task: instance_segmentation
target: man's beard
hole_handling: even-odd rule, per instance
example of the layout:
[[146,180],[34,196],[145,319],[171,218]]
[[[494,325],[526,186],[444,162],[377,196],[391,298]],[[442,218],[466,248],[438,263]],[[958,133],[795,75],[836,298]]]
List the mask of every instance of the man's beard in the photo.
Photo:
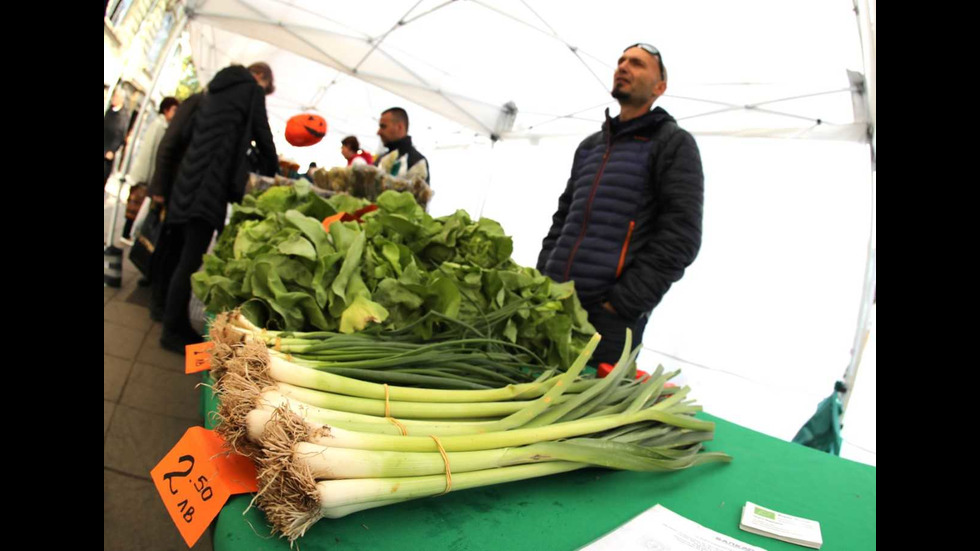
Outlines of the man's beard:
[[623,103],[628,100],[632,97],[627,93],[618,88],[614,88],[611,92],[611,96],[615,99],[621,103]]

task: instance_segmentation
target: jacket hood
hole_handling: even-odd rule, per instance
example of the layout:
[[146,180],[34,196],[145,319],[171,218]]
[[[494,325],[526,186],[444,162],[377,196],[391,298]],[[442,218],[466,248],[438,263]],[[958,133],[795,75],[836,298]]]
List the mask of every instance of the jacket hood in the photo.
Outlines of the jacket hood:
[[673,117],[662,108],[658,106],[641,116],[625,122],[620,122],[619,115],[615,117],[610,117],[608,107],[605,111],[605,121],[602,127],[603,132],[608,135],[611,132],[613,136],[623,133],[635,132],[639,129],[647,127],[655,127],[666,121],[671,121],[676,122]]
[[247,83],[257,84],[254,78],[247,68],[239,65],[233,65],[223,69],[217,73],[208,86],[208,91],[212,93],[219,92],[235,86]]

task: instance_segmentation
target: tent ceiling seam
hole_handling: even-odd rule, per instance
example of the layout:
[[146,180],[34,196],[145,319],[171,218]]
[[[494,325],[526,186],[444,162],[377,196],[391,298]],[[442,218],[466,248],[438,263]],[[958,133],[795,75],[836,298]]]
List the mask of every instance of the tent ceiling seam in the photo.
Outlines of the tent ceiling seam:
[[496,8],[488,5],[479,0],[469,0],[473,3],[498,14],[529,27],[533,30],[550,37],[555,38],[555,35],[547,32],[517,17]]
[[403,19],[402,24],[403,26],[411,23],[442,8],[457,1],[458,0],[447,0],[447,1],[429,10],[409,19]]
[[378,38],[372,38],[369,42],[372,46],[369,50],[359,62],[353,66],[353,72],[356,74],[359,68],[375,50],[377,50],[380,45],[387,37],[391,33],[396,29],[404,24],[405,17],[406,17],[417,7],[421,4],[422,0],[418,0],[391,28]]
[[710,111],[693,115],[690,115],[676,118],[677,121],[689,120],[723,113],[737,111],[742,109],[742,106],[730,106],[726,108]]
[[288,3],[283,0],[272,0],[272,1],[311,15],[330,22],[350,31],[360,34],[362,39],[366,40],[370,39],[370,35],[347,25],[341,22],[328,17],[316,12],[296,5],[291,3]]
[[715,100],[711,100],[687,96],[668,94],[664,94],[664,97],[704,103],[732,108],[742,108],[743,105],[736,104]]
[[809,121],[821,125],[842,126],[838,123],[833,122],[820,118],[816,118],[773,110],[760,108],[755,106],[746,106],[746,110],[755,111],[792,118]]
[[489,128],[481,121],[460,106],[454,101],[444,93],[441,90],[436,92],[453,106],[476,123],[487,132],[488,136],[493,134],[493,130]]
[[218,19],[263,24],[271,26],[279,26],[283,27],[287,26],[293,29],[334,36],[363,42],[370,43],[370,37],[365,38],[314,27],[292,23],[288,24],[279,21],[275,21],[270,18],[251,18],[243,16],[226,14],[214,12],[194,12],[194,19]]
[[529,126],[528,130],[542,126],[559,120],[571,118],[581,113],[609,105],[613,101],[608,101],[601,104],[587,108],[583,109],[564,115],[556,116],[552,119],[544,122]]
[[[468,102],[475,103],[494,109],[499,109],[498,105],[489,103],[481,100],[461,95],[446,93],[441,90],[433,88],[425,84],[425,86],[375,74],[361,72],[358,76],[363,80],[373,80],[392,83],[409,87],[437,94],[449,98],[455,98],[464,100]],[[379,85],[383,89],[384,87]]]
[[[582,64],[591,75],[597,80],[604,91],[608,93],[606,85],[602,80],[582,58],[578,53],[579,48],[573,46],[558,35],[550,25],[536,12],[532,9],[526,3],[522,2],[529,10],[552,31],[549,33],[513,15],[488,5],[478,0],[471,0],[476,4],[495,12],[503,16],[523,24],[533,29],[562,43]],[[590,54],[590,57],[595,57]]]
[[828,121],[824,119],[782,112],[774,110],[759,108],[752,105],[747,105],[743,106],[732,106],[728,108],[722,109],[681,117],[677,117],[678,121],[690,120],[729,112],[740,111],[754,111],[812,122],[817,125],[840,126],[846,126],[839,123]]
[[349,70],[348,67],[315,44],[298,33],[280,24],[282,30],[321,54],[343,69]]
[[791,101],[799,99],[803,99],[825,95],[830,95],[845,92],[851,93],[857,90],[853,87],[848,87],[839,89],[824,91],[777,99],[764,101],[755,103],[753,105],[757,106],[787,101]]
[[[261,20],[215,13],[206,13],[198,12],[197,16],[205,20],[209,18],[241,21],[280,28],[335,63],[342,71],[352,75],[362,74],[357,69],[348,66],[328,54],[324,50],[308,39],[293,30],[293,28],[308,31],[328,34],[356,40],[362,40],[369,45],[372,41],[328,31],[309,27],[288,25],[269,19]],[[377,46],[381,44],[377,44],[372,48],[372,52],[376,49],[385,55],[387,59],[397,65],[425,86],[431,86],[428,82],[392,56]],[[363,62],[371,52],[369,52],[359,63]]]
[[324,98],[331,87],[335,85],[338,81],[339,75],[333,78],[330,83],[325,86],[320,87],[314,95],[310,102],[311,106],[315,106]]
[[245,7],[254,13],[265,19],[265,20],[272,21],[272,18],[260,10],[256,7],[250,4],[244,0],[236,0],[239,4]]
[[556,30],[539,14],[524,0],[521,0],[521,3],[533,14],[551,31],[554,36],[558,37],[558,34]]
[[[263,20],[256,20],[235,16],[228,16],[221,14],[217,14],[197,13],[198,17],[205,18],[226,19],[244,21],[274,27],[280,28],[286,33],[308,46],[328,59],[339,67],[350,72],[350,68],[326,52],[321,48],[308,39],[304,37],[288,26],[279,21],[275,21],[270,18]],[[331,34],[327,31],[319,31]],[[354,37],[347,37],[352,38],[357,39]]]
[[609,90],[606,85],[598,75],[592,69],[577,52],[577,48],[570,46],[568,47],[576,57],[589,72],[589,73],[593,75],[605,93],[609,93]]
[[431,88],[431,85],[427,80],[423,78],[415,72],[411,70],[408,66],[404,65],[399,59],[389,54],[384,50],[383,51],[379,46],[378,50],[383,54],[393,63],[397,65],[414,78],[420,83],[424,86]]

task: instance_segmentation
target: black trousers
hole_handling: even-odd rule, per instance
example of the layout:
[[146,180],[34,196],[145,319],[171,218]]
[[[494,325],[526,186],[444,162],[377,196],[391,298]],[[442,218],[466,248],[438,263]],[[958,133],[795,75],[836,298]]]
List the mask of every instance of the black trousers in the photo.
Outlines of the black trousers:
[[165,225],[154,253],[151,279],[153,287],[152,308],[163,311],[164,332],[176,335],[190,335],[193,331],[187,313],[191,290],[190,276],[200,268],[215,230],[209,223],[199,220],[192,220],[186,223]]
[[603,308],[600,303],[586,307],[590,322],[602,336],[600,343],[590,361],[590,365],[597,365],[601,362],[615,364],[622,353],[625,343],[625,332],[628,327],[632,332],[632,348],[634,349],[641,344],[645,328],[649,319],[649,314],[642,315],[636,320],[630,320],[608,311]]

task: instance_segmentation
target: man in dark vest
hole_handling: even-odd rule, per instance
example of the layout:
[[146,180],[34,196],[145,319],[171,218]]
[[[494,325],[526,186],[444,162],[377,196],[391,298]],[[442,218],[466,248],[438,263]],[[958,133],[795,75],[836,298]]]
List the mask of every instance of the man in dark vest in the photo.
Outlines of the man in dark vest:
[[663,108],[650,109],[667,88],[667,74],[660,51],[650,45],[641,43],[625,48],[615,71],[612,95],[620,105],[620,114],[611,119],[607,110],[602,130],[585,139],[576,151],[568,184],[560,199],[550,230],[544,240],[536,268],[558,281],[573,280],[589,319],[603,337],[592,363],[615,362],[621,353],[627,328],[633,329],[633,346],[639,345],[651,311],[659,303],[673,282],[678,281],[696,256],[700,246],[703,199],[703,176],[699,152],[695,141]]
[[430,178],[429,166],[426,158],[413,146],[411,137],[408,133],[409,126],[408,113],[401,107],[392,107],[383,112],[379,121],[379,128],[377,133],[388,151],[375,159],[374,164],[386,172],[396,177],[409,179],[416,175],[425,179],[426,183],[431,183]]

